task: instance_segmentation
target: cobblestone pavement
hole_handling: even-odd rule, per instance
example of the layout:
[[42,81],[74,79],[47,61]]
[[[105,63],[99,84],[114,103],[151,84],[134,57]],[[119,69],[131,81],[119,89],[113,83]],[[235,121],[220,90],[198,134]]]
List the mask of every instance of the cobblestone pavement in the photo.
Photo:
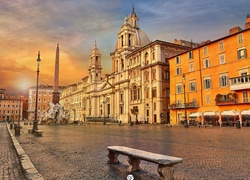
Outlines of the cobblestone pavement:
[[20,164],[13,144],[6,126],[6,123],[2,122],[0,122],[0,180],[24,180],[25,178]]
[[[38,137],[27,133],[27,129],[32,126],[23,126],[21,134],[17,139],[30,158],[37,169],[43,176],[45,180],[69,179],[78,180],[82,179],[91,180],[101,179],[114,180],[122,180],[127,179],[128,172],[127,171],[128,165],[126,156],[118,156],[122,164],[116,165],[110,165],[106,163],[108,159],[107,156],[108,152],[106,148],[111,145],[120,145],[183,158],[183,163],[175,165],[175,170],[174,177],[179,180],[190,180],[194,179],[205,180],[245,180],[250,179],[250,128],[237,129],[234,127],[223,127],[205,128],[191,127],[187,128],[181,127],[166,127],[163,125],[141,125],[127,126],[92,124],[85,124],[81,125],[63,125],[39,126],[39,129],[44,130],[43,137]],[[136,180],[158,179],[157,165],[152,163],[142,161],[141,166],[143,170],[139,172],[131,173]]]

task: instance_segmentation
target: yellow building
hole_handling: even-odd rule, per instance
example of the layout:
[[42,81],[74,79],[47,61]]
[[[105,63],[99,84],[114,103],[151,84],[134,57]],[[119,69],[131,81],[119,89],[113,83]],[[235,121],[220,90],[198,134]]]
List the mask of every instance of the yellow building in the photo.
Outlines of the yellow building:
[[240,27],[236,27],[229,30],[229,35],[213,41],[206,41],[195,47],[191,50],[173,57],[170,60],[170,112],[171,124],[180,124],[187,116],[188,121],[195,119],[201,123],[208,123],[216,125],[227,125],[234,122],[239,119],[245,125],[250,116],[250,104],[249,96],[250,90],[250,59],[249,55],[250,43],[250,16],[248,15],[246,19],[246,25],[244,31]]

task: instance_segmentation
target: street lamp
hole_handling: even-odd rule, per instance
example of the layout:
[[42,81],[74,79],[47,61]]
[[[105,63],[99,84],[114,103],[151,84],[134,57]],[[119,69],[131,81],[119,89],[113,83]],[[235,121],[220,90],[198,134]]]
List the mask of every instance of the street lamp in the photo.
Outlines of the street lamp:
[[183,81],[184,95],[184,115],[185,113],[184,118],[184,127],[189,127],[187,120],[187,116],[186,105],[186,96],[185,83],[186,77],[185,79],[185,75],[183,72],[183,78],[182,76]]
[[18,124],[15,124],[14,127],[15,131],[15,135],[20,135],[20,127],[21,129],[20,125],[21,111],[21,94],[23,93],[20,93],[19,98],[19,105],[18,120]]
[[32,132],[33,134],[37,129],[38,131],[38,124],[37,115],[38,111],[37,113],[38,101],[38,91],[39,75],[39,71],[40,73],[39,68],[39,64],[41,60],[40,57],[40,51],[38,51],[38,55],[37,62],[38,62],[37,67],[37,75],[36,90],[36,94],[35,107],[34,120]]
[[106,125],[105,116],[105,106],[107,98],[105,96],[103,101],[104,107],[103,106],[104,110],[104,120],[103,125]]

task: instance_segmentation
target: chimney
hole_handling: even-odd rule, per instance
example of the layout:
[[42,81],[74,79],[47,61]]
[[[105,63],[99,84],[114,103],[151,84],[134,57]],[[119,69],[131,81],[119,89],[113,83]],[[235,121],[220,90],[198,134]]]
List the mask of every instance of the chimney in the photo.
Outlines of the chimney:
[[247,14],[246,19],[245,28],[247,28],[245,29],[250,28],[250,14]]
[[230,34],[234,34],[241,31],[242,30],[239,26],[235,26],[237,27],[234,27],[229,30],[229,34],[232,35]]

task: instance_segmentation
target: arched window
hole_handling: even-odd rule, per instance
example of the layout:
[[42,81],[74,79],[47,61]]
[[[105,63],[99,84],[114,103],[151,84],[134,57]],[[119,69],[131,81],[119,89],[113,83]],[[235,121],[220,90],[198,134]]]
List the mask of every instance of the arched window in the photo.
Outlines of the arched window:
[[150,62],[149,61],[148,53],[145,53],[145,63],[146,65]]
[[140,88],[137,87],[139,86],[133,85],[131,91],[131,101],[139,100],[140,98]]
[[121,59],[121,70],[124,70],[124,61],[125,60]]

